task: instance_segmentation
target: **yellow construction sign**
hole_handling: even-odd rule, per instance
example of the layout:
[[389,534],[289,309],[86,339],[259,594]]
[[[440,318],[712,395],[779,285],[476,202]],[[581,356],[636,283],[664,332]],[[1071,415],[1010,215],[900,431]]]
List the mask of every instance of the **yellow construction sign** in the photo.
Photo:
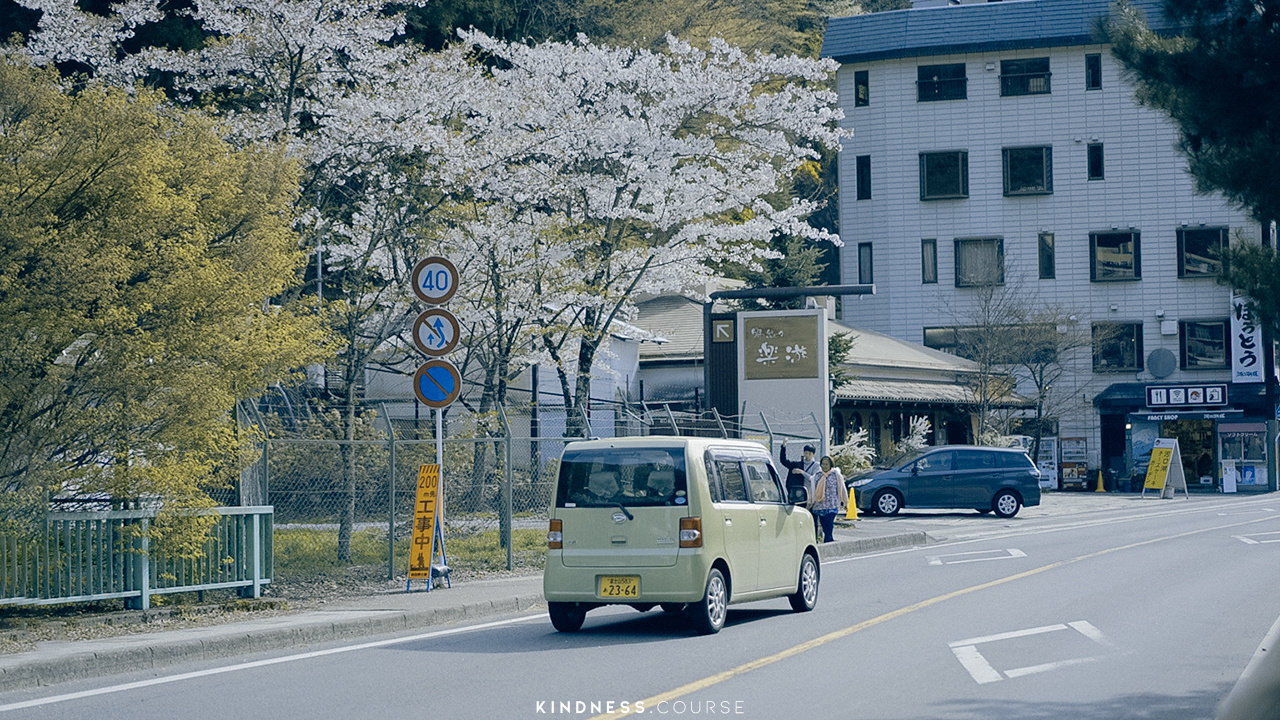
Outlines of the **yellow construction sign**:
[[418,477],[408,575],[408,579],[427,579],[430,584],[432,566],[436,550],[435,545],[440,474],[440,464],[428,464],[420,466]]

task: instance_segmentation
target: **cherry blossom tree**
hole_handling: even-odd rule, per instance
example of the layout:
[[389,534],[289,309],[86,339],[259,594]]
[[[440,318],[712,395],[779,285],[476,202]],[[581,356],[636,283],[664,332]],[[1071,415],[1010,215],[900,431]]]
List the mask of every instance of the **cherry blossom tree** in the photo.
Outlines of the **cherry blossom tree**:
[[[156,0],[128,0],[101,16],[57,0],[18,0],[44,14],[23,51],[41,63],[77,63],[105,83],[161,83],[177,101],[204,107],[219,117],[229,138],[239,143],[282,142],[305,169],[294,220],[306,246],[323,255],[325,309],[344,341],[339,357],[337,389],[349,409],[344,437],[354,432],[358,382],[373,361],[401,367],[413,358],[407,338],[414,310],[406,277],[415,259],[434,251],[462,258],[463,286],[473,291],[460,306],[470,337],[466,359],[493,404],[504,402],[506,384],[531,356],[529,337],[557,367],[570,418],[589,405],[590,378],[617,322],[631,317],[633,295],[690,287],[727,260],[751,268],[772,255],[768,240],[781,233],[814,242],[839,242],[836,237],[807,223],[815,203],[789,198],[786,182],[797,169],[840,143],[839,110],[829,85],[834,63],[740,51],[714,39],[703,50],[670,38],[664,51],[608,48],[581,38],[572,43],[510,44],[473,31],[438,54],[396,40],[404,19],[377,0],[191,0],[190,18],[207,33],[203,46],[192,50],[150,47],[128,52],[139,30],[163,16]],[[348,472],[339,539],[339,558],[349,558],[354,472]]]
[[[404,17],[379,0],[195,0],[183,9],[163,11],[159,0],[125,0],[104,14],[82,11],[78,4],[61,0],[18,0],[42,15],[22,51],[38,63],[83,69],[94,81],[128,87],[151,81],[165,88],[176,102],[201,108],[219,117],[225,137],[242,146],[281,143],[303,168],[302,189],[292,215],[304,246],[323,258],[325,313],[344,342],[329,375],[337,380],[331,388],[346,410],[339,436],[355,437],[358,389],[369,361],[407,327],[406,267],[413,267],[405,246],[420,244],[422,219],[442,192],[414,192],[439,185],[420,180],[427,172],[415,151],[434,135],[395,134],[396,122],[408,121],[418,128],[438,125],[434,119],[423,121],[422,110],[447,107],[449,87],[443,82],[408,105],[394,97],[396,74],[420,55],[415,48],[391,42],[403,29]],[[136,47],[138,35],[167,14],[184,17],[202,30],[204,42],[197,48]],[[347,559],[353,521],[355,459],[344,451],[345,477],[339,535],[339,558]],[[352,126],[365,119],[367,127]]]
[[473,179],[471,190],[478,198],[534,209],[550,218],[547,231],[536,235],[541,262],[534,288],[538,298],[536,322],[544,349],[556,364],[570,417],[588,406],[591,372],[615,325],[631,316],[633,295],[675,290],[705,280],[717,264],[731,260],[750,267],[771,256],[767,241],[778,232],[813,241],[839,242],[836,237],[805,222],[816,205],[787,197],[783,191],[790,174],[818,155],[818,147],[836,148],[843,134],[835,125],[841,114],[827,83],[835,65],[827,62],[743,52],[715,40],[704,50],[671,38],[664,52],[608,48],[580,38],[574,43],[508,44],[473,31],[453,53],[478,52],[489,69],[484,86],[474,92],[467,130],[491,145],[483,156],[493,163]]

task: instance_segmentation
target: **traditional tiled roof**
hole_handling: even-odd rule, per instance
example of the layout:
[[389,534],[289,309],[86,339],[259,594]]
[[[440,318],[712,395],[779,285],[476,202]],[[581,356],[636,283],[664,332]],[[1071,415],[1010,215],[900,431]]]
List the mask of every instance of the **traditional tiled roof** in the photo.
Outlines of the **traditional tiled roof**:
[[[828,21],[821,54],[844,63],[862,62],[892,58],[1099,43],[1094,34],[1097,19],[1108,14],[1113,6],[1112,0],[1012,0],[1012,1],[914,9],[832,18]],[[1165,30],[1169,27],[1160,9],[1159,0],[1133,0],[1153,29]]]

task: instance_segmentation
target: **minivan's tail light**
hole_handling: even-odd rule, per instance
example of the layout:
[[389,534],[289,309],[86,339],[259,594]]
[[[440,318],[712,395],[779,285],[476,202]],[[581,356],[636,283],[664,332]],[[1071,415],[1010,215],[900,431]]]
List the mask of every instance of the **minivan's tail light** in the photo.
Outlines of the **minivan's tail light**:
[[697,548],[702,546],[702,541],[701,520],[699,516],[680,518],[679,527],[679,548]]
[[551,519],[549,522],[549,527],[547,535],[547,541],[548,549],[562,549],[563,545],[562,520],[558,519]]

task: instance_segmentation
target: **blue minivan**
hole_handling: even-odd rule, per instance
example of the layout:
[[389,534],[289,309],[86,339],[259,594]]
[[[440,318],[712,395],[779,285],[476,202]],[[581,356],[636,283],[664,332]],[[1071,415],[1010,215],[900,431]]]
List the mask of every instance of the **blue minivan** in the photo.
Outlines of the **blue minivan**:
[[1040,504],[1040,472],[1024,451],[1018,448],[1001,448],[973,446],[928,447],[852,476],[848,480],[849,494],[863,513],[893,515],[903,508],[971,508],[981,512],[993,512],[1001,518],[1013,517],[1024,506],[1035,506]]

